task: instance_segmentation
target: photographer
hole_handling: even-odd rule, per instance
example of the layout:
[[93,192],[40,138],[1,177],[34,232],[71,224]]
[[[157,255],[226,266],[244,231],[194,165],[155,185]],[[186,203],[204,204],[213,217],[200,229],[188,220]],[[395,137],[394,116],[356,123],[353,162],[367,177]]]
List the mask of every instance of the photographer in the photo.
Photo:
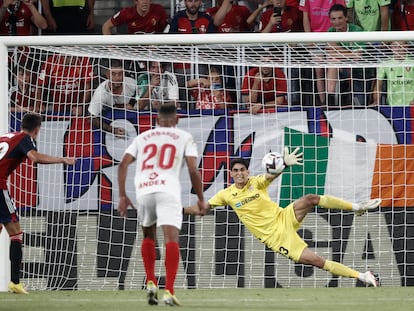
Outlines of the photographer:
[[302,17],[301,13],[297,7],[289,6],[286,5],[286,0],[271,0],[272,5],[261,15],[259,30],[264,33],[285,32],[296,32],[303,31]]

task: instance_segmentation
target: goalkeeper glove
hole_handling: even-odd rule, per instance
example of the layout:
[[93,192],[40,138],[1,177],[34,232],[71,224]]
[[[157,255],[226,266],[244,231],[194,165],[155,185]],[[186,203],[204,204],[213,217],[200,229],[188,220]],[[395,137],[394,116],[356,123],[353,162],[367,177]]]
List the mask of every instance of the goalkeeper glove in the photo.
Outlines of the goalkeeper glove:
[[298,146],[292,153],[289,153],[289,149],[290,148],[286,147],[284,149],[283,160],[284,158],[284,164],[287,166],[299,165],[303,165],[303,152],[298,153],[300,149]]

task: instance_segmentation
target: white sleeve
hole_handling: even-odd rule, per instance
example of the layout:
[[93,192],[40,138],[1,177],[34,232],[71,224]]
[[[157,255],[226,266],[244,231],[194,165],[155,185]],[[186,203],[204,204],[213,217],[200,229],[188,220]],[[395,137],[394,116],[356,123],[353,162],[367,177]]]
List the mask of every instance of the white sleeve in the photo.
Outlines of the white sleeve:
[[185,145],[184,155],[187,156],[194,157],[198,157],[198,153],[196,143],[195,143],[193,138],[192,135],[189,134],[189,135],[186,146]]
[[94,116],[100,116],[102,112],[104,98],[105,94],[104,89],[105,91],[105,82],[101,83],[96,89],[91,99],[88,109],[89,113]]
[[125,97],[129,99],[134,98],[136,97],[137,93],[138,86],[137,85],[137,81],[129,77],[124,77],[125,89]]
[[166,98],[168,100],[178,100],[179,98],[179,91],[178,84],[176,76],[172,73],[166,71],[165,73],[164,71],[164,76],[166,80],[167,95]]
[[136,137],[133,141],[127,148],[124,153],[125,154],[129,154],[133,156],[136,160],[138,153],[138,137]]

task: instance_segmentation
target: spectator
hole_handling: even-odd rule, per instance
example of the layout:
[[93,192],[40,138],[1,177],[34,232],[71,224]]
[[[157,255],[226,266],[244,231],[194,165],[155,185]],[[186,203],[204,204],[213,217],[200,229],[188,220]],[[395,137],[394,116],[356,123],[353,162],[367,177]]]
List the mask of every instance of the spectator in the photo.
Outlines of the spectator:
[[125,76],[122,61],[117,59],[112,59],[109,66],[110,67],[106,74],[106,80],[97,87],[92,97],[88,110],[92,117],[92,123],[94,127],[113,134],[117,137],[123,138],[125,135],[125,129],[117,127],[113,127],[110,125],[108,120],[103,120],[102,116],[104,112],[114,108],[132,109],[135,105],[135,99],[137,86],[134,79]]
[[105,35],[111,35],[114,27],[126,24],[128,34],[157,33],[162,33],[167,25],[167,15],[165,9],[160,5],[151,3],[151,0],[135,0],[135,6],[122,9],[106,21],[102,26],[102,33]]
[[407,67],[402,64],[406,61],[412,62],[407,53],[408,48],[408,44],[404,42],[393,41],[390,47],[393,53],[393,58],[384,62],[377,70],[377,80],[376,85],[374,88],[373,104],[377,105],[381,105],[381,94],[383,87],[384,81],[386,81],[387,97],[387,104],[391,106],[403,106],[414,105],[414,72],[413,67],[409,66]]
[[213,21],[211,16],[205,13],[200,11],[201,4],[202,0],[185,0],[185,9],[178,12],[173,18],[170,26],[169,33],[191,33],[195,34],[204,33],[212,33],[216,32],[216,28]]
[[247,107],[252,114],[256,114],[263,108],[275,108],[278,106],[283,106],[287,105],[286,99],[287,91],[287,83],[285,75],[281,69],[267,66],[263,66],[250,69],[243,79],[242,92],[243,98],[243,102],[247,104]]
[[225,109],[232,100],[228,92],[224,90],[221,76],[220,71],[217,67],[210,67],[209,74],[207,78],[192,79],[187,82],[187,87],[189,90],[191,95],[196,101],[195,109]]
[[55,113],[64,114],[71,113],[74,115],[83,115],[85,106],[89,102],[91,95],[91,83],[93,76],[93,70],[88,58],[69,55],[65,55],[56,53],[48,57],[46,61],[43,65],[37,83],[37,88],[36,97],[39,102],[43,102],[50,103],[52,107],[47,108]]
[[[357,24],[365,31],[389,31],[389,6],[392,0],[348,0],[346,5],[350,10],[353,15],[357,20]],[[352,16],[351,14],[348,15]]]
[[303,31],[303,20],[302,13],[297,7],[291,6],[286,6],[286,0],[272,0],[271,3],[274,4],[270,7],[262,14],[260,23],[259,30],[264,33],[285,32],[294,32]]
[[[366,106],[367,102],[367,92],[372,88],[367,86],[369,81],[365,81],[366,73],[368,70],[359,68],[345,69],[339,69],[335,67],[329,67],[327,70],[327,84],[328,106],[336,105],[337,103],[334,93],[336,92],[338,79],[342,77],[348,78],[351,74],[352,80],[352,93],[355,93],[357,104]],[[330,9],[329,14],[331,25],[327,32],[358,32],[363,31],[361,27],[352,23],[348,23],[347,12],[347,8],[340,4],[335,4]],[[328,50],[333,58],[336,58],[339,54],[353,59],[362,58],[364,52],[365,44],[360,42],[341,42],[337,43],[330,43],[330,48]],[[341,105],[346,104],[352,104],[352,98],[346,94],[346,96],[341,96]]]
[[264,0],[260,3],[257,3],[257,7],[254,9],[250,15],[247,20],[247,23],[253,27],[254,29],[254,31],[256,31],[260,28],[258,18],[264,12],[270,7],[272,6],[272,0]]
[[[330,28],[329,10],[333,4],[340,4],[345,5],[344,0],[339,0],[327,1],[321,0],[315,1],[305,0],[301,0],[299,8],[303,13],[303,26],[305,32],[325,32]],[[319,103],[324,105],[326,101],[325,90],[325,69],[321,67],[315,67],[315,75],[316,85]],[[318,47],[313,53],[312,57],[318,62],[323,62],[323,57],[322,52]]]
[[[212,17],[204,12],[200,12],[201,0],[185,0],[185,9],[178,12],[173,18],[170,25],[169,33],[188,34],[196,34],[213,33],[217,31],[213,21]],[[191,67],[190,63],[174,63],[174,71],[177,77],[179,88],[180,107],[186,110],[190,108],[189,101],[187,95],[187,90],[185,87],[187,80],[191,79]]]
[[[293,1],[285,0],[269,0],[264,2],[260,9],[254,11],[249,18],[248,22],[251,22],[257,19],[258,15],[265,9],[260,18],[260,22],[257,30],[264,33],[287,32],[292,32],[303,31],[302,12],[298,8],[298,2],[290,3]],[[300,70],[297,68],[291,68],[289,71],[289,76],[291,88],[292,102],[297,102],[299,97],[299,92],[300,88],[299,83],[299,75]]]
[[40,106],[36,106],[36,90],[35,83],[33,83],[34,74],[32,72],[33,69],[32,62],[28,62],[23,66],[16,66],[16,85],[10,88],[9,94],[10,100],[10,111],[15,112],[45,112],[45,107],[42,102]]
[[394,6],[392,17],[392,30],[401,31],[409,31],[414,30],[414,0],[397,0]]
[[301,0],[299,8],[303,13],[303,26],[305,32],[325,32],[330,28],[329,10],[333,4],[340,4],[345,5],[344,0],[339,0],[327,1],[321,0],[315,1],[305,0]]
[[25,1],[17,0],[0,0],[0,35],[17,35],[28,36],[33,34],[32,25],[34,25],[40,29],[46,29],[47,23],[45,19],[39,12],[35,6],[32,0]]
[[[209,8],[206,13],[213,17],[214,24],[217,28],[217,33],[251,32],[254,28],[254,23],[248,23],[247,20],[251,14],[250,10],[247,6],[236,3],[236,0],[218,0],[215,7]],[[220,90],[216,90],[216,92],[219,97],[228,95],[231,93],[236,95],[236,80],[237,78],[235,73],[237,70],[235,66],[227,65],[223,67],[224,80],[220,84],[228,91]]]
[[75,0],[71,1],[61,0],[41,0],[44,15],[47,21],[48,29],[50,34],[64,35],[77,34],[84,34],[89,32],[94,29],[95,24],[94,5],[96,0]]
[[251,31],[252,27],[246,22],[251,13],[249,9],[245,6],[239,5],[234,3],[234,0],[218,0],[216,6],[208,9],[206,13],[213,17],[214,24],[217,28],[217,32],[222,33],[243,32],[247,32]]
[[138,85],[137,104],[139,110],[158,110],[162,104],[172,104],[177,106],[179,97],[178,96],[178,84],[176,76],[172,73],[164,69],[161,63],[157,61],[151,61],[149,64],[149,71],[139,74],[137,84]]

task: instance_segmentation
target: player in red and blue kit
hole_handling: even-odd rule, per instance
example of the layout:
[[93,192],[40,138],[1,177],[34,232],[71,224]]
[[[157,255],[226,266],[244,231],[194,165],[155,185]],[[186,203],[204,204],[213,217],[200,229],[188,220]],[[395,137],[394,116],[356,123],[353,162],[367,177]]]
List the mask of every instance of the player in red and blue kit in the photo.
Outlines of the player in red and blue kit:
[[5,228],[9,235],[10,241],[11,280],[9,284],[9,291],[18,294],[28,294],[20,280],[20,269],[22,258],[22,248],[23,234],[16,209],[8,191],[7,182],[9,175],[23,162],[28,158],[34,163],[49,164],[56,164],[60,163],[68,165],[74,165],[76,159],[65,157],[57,157],[39,153],[36,148],[35,140],[40,131],[41,123],[41,116],[33,113],[28,113],[23,118],[21,125],[22,131],[18,132],[8,133],[0,136],[0,222]]

